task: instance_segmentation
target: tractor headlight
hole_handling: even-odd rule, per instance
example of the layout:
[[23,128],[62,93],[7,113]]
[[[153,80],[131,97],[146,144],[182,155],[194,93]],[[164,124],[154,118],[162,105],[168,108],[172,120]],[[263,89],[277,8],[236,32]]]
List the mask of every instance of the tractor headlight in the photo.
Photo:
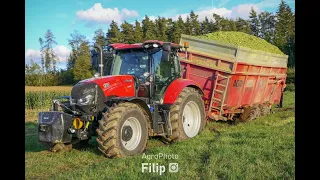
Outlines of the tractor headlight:
[[87,97],[81,98],[79,99],[78,102],[80,105],[88,105],[91,101],[92,103],[93,96],[89,94],[90,95],[85,96]]

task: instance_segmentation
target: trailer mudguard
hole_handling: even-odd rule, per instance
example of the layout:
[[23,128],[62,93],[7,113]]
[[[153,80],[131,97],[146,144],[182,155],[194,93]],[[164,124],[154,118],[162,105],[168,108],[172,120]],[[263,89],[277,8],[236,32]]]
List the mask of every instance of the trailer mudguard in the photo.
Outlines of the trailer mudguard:
[[167,88],[163,96],[163,103],[161,104],[172,104],[175,102],[179,95],[182,90],[186,87],[192,87],[199,90],[199,91],[202,95],[204,94],[201,88],[200,88],[201,86],[195,81],[188,79],[184,79],[180,78],[171,82]]

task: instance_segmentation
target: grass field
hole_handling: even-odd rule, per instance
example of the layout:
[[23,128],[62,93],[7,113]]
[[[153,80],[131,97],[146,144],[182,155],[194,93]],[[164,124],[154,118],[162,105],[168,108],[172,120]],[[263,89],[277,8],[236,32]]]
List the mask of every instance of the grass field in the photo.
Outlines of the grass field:
[[[213,122],[207,123],[205,130],[198,136],[183,142],[170,145],[163,144],[159,139],[149,139],[145,155],[155,155],[161,153],[178,155],[178,159],[154,159],[148,160],[144,158],[143,154],[125,158],[115,159],[106,159],[98,150],[95,138],[90,141],[90,148],[79,150],[74,149],[69,152],[55,154],[47,151],[44,145],[39,144],[37,140],[36,121],[36,117],[30,117],[25,123],[25,173],[26,179],[157,179],[161,178],[170,179],[295,179],[295,114],[294,110],[295,104],[295,96],[294,92],[285,92],[284,99],[283,108],[279,109],[275,108],[274,113],[268,116],[260,118],[250,122],[234,124],[223,122]],[[156,173],[141,172],[141,164],[144,163],[157,163],[166,167],[166,171],[161,176]],[[179,169],[177,173],[168,172],[168,163],[178,163]]]

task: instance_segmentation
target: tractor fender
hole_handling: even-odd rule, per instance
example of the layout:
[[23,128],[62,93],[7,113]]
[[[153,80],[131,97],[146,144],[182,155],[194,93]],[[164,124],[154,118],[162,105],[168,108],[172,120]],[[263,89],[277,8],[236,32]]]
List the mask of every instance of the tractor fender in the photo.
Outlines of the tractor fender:
[[111,97],[105,100],[105,101],[109,101],[114,103],[125,102],[130,102],[134,103],[138,105],[145,110],[148,115],[150,120],[152,119],[151,113],[149,107],[146,102],[141,99],[134,96],[130,96],[128,97]]
[[149,136],[152,136],[151,131],[152,133],[152,126],[151,122],[153,122],[152,119],[152,115],[150,111],[149,107],[146,102],[139,98],[132,96],[128,97],[112,97],[105,101],[108,101],[114,103],[125,102],[129,102],[137,104],[139,106],[144,110],[148,117],[148,130]]
[[168,86],[163,96],[163,103],[161,104],[170,104],[170,105],[174,103],[178,97],[181,91],[186,87],[192,87],[198,90],[201,95],[205,95],[200,87],[202,87],[195,81],[188,79],[184,79],[180,78],[171,82]]

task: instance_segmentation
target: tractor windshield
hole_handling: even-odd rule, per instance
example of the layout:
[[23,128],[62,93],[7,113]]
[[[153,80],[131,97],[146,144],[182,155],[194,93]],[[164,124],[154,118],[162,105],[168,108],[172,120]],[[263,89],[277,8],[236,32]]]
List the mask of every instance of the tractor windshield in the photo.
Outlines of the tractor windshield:
[[117,52],[114,59],[113,65],[111,71],[111,75],[116,75],[131,74],[133,75],[142,81],[144,80],[144,76],[142,75],[146,72],[149,72],[149,68],[148,55],[147,51],[146,51],[142,49],[125,49],[127,50],[122,50]]

